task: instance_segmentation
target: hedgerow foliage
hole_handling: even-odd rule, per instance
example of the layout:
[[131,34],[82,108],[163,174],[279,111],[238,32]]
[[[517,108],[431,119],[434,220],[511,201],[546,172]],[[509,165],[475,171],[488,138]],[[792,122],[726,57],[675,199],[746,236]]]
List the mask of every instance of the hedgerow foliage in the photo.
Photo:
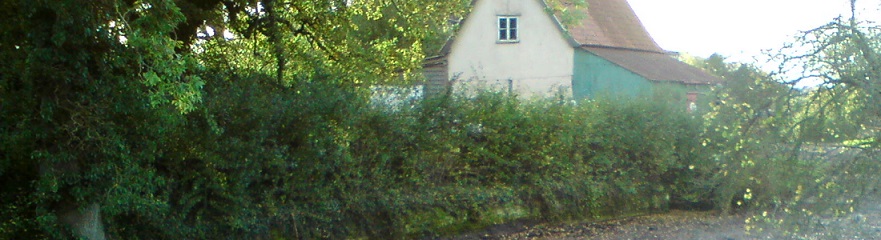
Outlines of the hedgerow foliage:
[[[158,184],[144,194],[150,198],[123,199],[123,203],[103,203],[109,236],[132,238],[337,238],[349,236],[367,236],[378,238],[438,235],[521,217],[560,219],[607,216],[664,208],[668,197],[692,200],[699,190],[689,183],[701,173],[702,154],[698,147],[700,123],[695,117],[649,101],[624,102],[607,100],[586,101],[577,104],[549,100],[527,101],[502,93],[481,93],[473,97],[443,96],[392,109],[370,103],[364,94],[318,83],[286,88],[270,84],[275,78],[259,74],[244,75],[216,73],[204,75],[213,83],[204,88],[202,106],[175,121],[158,122],[164,133],[157,145],[157,160],[145,164]],[[28,227],[45,223],[32,220],[32,212],[4,212],[17,217],[4,222],[3,233],[37,237],[48,232],[32,232]],[[502,215],[496,212],[518,209],[523,213]]]
[[[260,83],[273,79],[255,74],[207,88],[204,111],[190,114],[186,123],[174,132],[182,133],[160,165],[169,183],[168,202],[173,221],[151,223],[164,230],[162,237],[294,236],[302,238],[337,238],[347,236],[367,236],[378,238],[438,235],[521,217],[556,219],[608,216],[664,208],[669,196],[695,202],[693,178],[702,174],[696,163],[703,159],[697,146],[700,123],[693,117],[647,100],[621,104],[613,101],[589,101],[576,105],[554,101],[526,101],[504,94],[484,92],[472,97],[444,96],[419,101],[412,105],[393,109],[370,104],[364,96],[319,84],[302,85],[297,92]],[[128,232],[117,227],[117,234],[152,237],[139,226]],[[504,216],[495,213],[520,208],[524,213]],[[133,223],[120,220],[120,224],[142,226],[150,222]]]
[[615,215],[649,209],[663,209],[667,200],[697,201],[704,197],[699,179],[707,170],[700,163],[706,154],[698,145],[699,122],[693,116],[647,101],[594,100],[576,104],[547,100],[527,101],[499,93],[481,93],[472,97],[449,95],[391,108],[371,104],[368,89],[376,85],[409,84],[425,56],[424,40],[437,36],[427,24],[447,21],[451,14],[462,13],[465,1],[362,1],[352,5],[344,1],[147,0],[43,1],[3,1],[0,6],[3,34],[0,40],[0,207],[0,237],[13,239],[72,238],[178,239],[343,238],[347,237],[400,238],[442,234],[520,217],[559,219]]

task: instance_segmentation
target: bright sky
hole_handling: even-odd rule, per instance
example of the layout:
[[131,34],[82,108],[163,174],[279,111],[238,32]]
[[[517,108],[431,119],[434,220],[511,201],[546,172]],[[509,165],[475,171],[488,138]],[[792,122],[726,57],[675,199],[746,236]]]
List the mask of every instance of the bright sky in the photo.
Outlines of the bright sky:
[[[664,50],[687,53],[705,58],[713,53],[719,53],[734,61],[751,62],[754,56],[760,56],[763,49],[778,49],[800,31],[809,30],[829,22],[839,16],[850,17],[849,0],[662,0],[628,0],[632,7],[655,40]],[[879,0],[859,0],[857,9],[866,9],[859,17],[873,17],[875,21],[881,20],[881,15],[877,9],[881,4]]]

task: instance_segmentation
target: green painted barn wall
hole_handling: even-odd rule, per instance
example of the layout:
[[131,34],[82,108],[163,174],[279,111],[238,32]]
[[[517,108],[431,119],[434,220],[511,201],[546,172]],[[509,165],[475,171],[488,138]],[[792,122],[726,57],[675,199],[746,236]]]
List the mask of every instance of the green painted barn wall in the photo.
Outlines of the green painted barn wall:
[[572,84],[573,96],[577,99],[593,99],[607,97],[623,97],[627,98],[644,97],[650,97],[654,100],[667,102],[687,108],[687,93],[698,93],[697,104],[699,109],[708,108],[711,85],[689,85],[671,82],[654,82],[587,51],[578,49],[574,53],[574,67]]
[[652,92],[652,85],[650,81],[642,77],[609,61],[584,50],[576,49],[574,56],[574,67],[572,84],[573,96],[577,99],[591,99],[601,97],[627,97],[646,96]]

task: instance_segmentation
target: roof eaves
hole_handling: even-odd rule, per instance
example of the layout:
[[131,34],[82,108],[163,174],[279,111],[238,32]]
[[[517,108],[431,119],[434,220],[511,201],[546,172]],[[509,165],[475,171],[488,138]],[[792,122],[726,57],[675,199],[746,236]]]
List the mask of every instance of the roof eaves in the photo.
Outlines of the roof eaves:
[[618,50],[623,50],[639,52],[652,53],[670,55],[670,52],[662,51],[657,51],[642,49],[636,48],[632,48],[613,46],[604,45],[596,44],[583,44],[579,46],[586,50],[590,50],[587,48],[600,48]]
[[539,1],[547,15],[549,16],[558,28],[563,36],[569,42],[572,47],[577,47],[581,45],[570,33],[560,20],[547,3],[546,0],[539,0]]
[[440,56],[445,56],[449,54],[451,50],[453,42],[458,34],[458,32],[467,20],[469,15],[471,15],[473,8],[477,4],[478,0],[472,0],[469,7],[468,6],[468,11],[458,23],[454,26],[453,33],[448,38],[442,47],[439,53]]

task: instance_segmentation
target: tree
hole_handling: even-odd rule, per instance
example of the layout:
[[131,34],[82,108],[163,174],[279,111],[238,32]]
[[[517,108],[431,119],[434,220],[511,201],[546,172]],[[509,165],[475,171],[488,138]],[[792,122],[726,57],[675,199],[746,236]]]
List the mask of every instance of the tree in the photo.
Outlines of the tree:
[[[230,150],[205,143],[218,139],[231,146],[240,140],[269,154],[281,147],[260,145],[290,138],[238,137],[234,134],[257,134],[247,129],[222,136],[225,127],[242,126],[246,117],[224,126],[215,122],[232,106],[250,109],[256,105],[205,106],[206,86],[211,86],[213,101],[234,95],[219,92],[229,86],[255,89],[253,94],[273,96],[297,106],[296,93],[314,97],[333,91],[338,103],[369,85],[399,81],[401,75],[414,75],[424,56],[423,41],[436,36],[432,27],[463,11],[464,1],[453,3],[430,1],[367,1],[123,0],[90,1],[4,1],[0,6],[3,35],[0,39],[0,73],[0,171],[1,215],[14,217],[0,221],[0,234],[17,238],[60,238],[76,236],[88,239],[105,239],[107,234],[134,233],[160,238],[220,236],[224,231],[207,229],[187,230],[188,226],[220,226],[217,221],[240,226],[252,224],[242,219],[254,219],[253,211],[224,212],[229,219],[210,219],[187,201],[206,196],[198,204],[222,204],[242,202],[245,187],[264,179],[244,179],[241,185],[226,185],[233,169],[255,174],[275,165],[233,165],[238,159],[224,159],[220,154]],[[183,185],[212,187],[208,194],[192,195]],[[197,160],[201,163],[192,169],[180,169],[175,163],[189,164]],[[272,103],[266,99],[240,98],[258,103]],[[208,182],[187,177],[194,172]],[[284,125],[277,120],[264,123]],[[220,37],[229,32],[233,38]],[[254,85],[240,83],[253,80]],[[139,230],[128,228],[140,224]]]
[[[768,74],[742,67],[736,69],[713,58],[705,62],[710,69],[726,77],[728,84],[718,92],[717,106],[706,116],[712,120],[706,131],[706,145],[718,150],[716,186],[718,205],[768,210],[771,214],[752,217],[751,222],[774,222],[773,227],[782,228],[781,237],[802,236],[813,229],[837,230],[829,226],[821,226],[817,218],[843,215],[853,211],[860,201],[868,199],[878,181],[871,176],[877,171],[879,109],[875,101],[879,96],[878,80],[881,32],[877,26],[858,21],[854,14],[850,19],[838,18],[828,24],[806,32],[771,57],[782,61],[778,71]],[[760,228],[765,226],[752,224],[748,227]]]
[[[150,164],[158,151],[152,143],[160,140],[158,129],[164,121],[175,116],[174,111],[167,113],[169,103],[181,111],[189,111],[198,100],[199,78],[183,72],[192,65],[186,55],[175,54],[173,50],[177,45],[169,36],[175,25],[181,18],[171,2],[140,3],[116,1],[95,1],[82,6],[75,1],[22,1],[5,3],[8,9],[18,9],[4,16],[12,35],[3,39],[3,54],[10,63],[3,66],[5,74],[2,90],[3,118],[2,177],[16,182],[5,193],[15,193],[22,197],[5,196],[4,203],[24,206],[10,210],[30,212],[34,208],[32,224],[43,231],[36,233],[58,238],[64,235],[59,229],[69,228],[76,235],[90,239],[104,239],[101,219],[102,209],[112,212],[142,208],[156,200],[149,196],[162,181],[153,176]],[[119,19],[116,14],[141,16],[136,19]],[[33,229],[25,229],[19,234],[34,234]],[[130,20],[124,29],[117,24]]]

